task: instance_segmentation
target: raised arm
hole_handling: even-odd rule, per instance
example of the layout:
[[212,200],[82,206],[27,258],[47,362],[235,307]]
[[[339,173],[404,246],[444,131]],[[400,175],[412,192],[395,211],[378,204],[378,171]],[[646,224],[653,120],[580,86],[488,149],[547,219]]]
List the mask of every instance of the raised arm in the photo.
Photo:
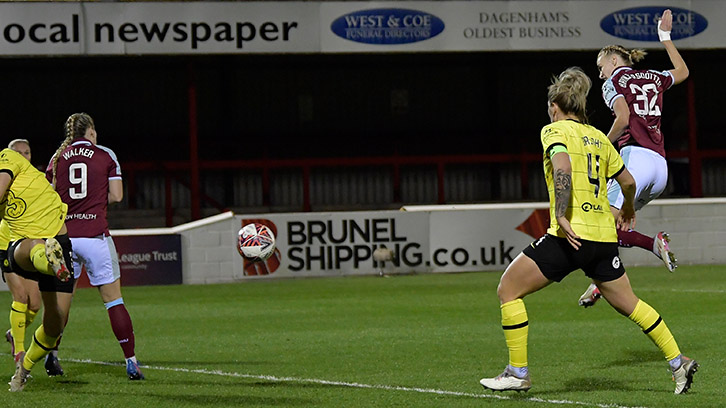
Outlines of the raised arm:
[[670,38],[670,34],[672,27],[672,13],[670,9],[664,11],[663,15],[658,24],[658,33],[660,41],[662,42],[669,56],[670,60],[674,67],[675,68],[668,71],[672,73],[674,79],[674,84],[678,84],[686,80],[689,75],[689,70],[685,62],[673,43]]

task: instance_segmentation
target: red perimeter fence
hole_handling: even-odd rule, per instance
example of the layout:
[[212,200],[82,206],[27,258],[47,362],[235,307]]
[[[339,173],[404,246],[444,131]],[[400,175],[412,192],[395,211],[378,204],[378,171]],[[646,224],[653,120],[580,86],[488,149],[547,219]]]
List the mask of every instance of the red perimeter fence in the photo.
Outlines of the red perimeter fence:
[[[528,153],[467,155],[433,156],[395,156],[348,158],[306,159],[270,159],[235,161],[206,161],[198,159],[198,141],[196,93],[196,84],[191,80],[188,88],[189,106],[189,125],[190,161],[136,162],[124,162],[123,169],[128,187],[129,207],[134,208],[134,198],[136,194],[135,178],[139,173],[148,172],[160,173],[164,175],[165,183],[165,206],[166,222],[168,226],[172,226],[174,210],[172,206],[172,182],[178,181],[190,188],[191,220],[201,219],[201,202],[206,202],[219,210],[224,210],[226,206],[203,194],[199,185],[202,172],[212,170],[256,170],[262,173],[262,206],[270,206],[270,170],[286,168],[299,169],[302,174],[302,211],[311,211],[311,173],[312,169],[339,167],[388,167],[392,173],[394,202],[400,199],[400,170],[402,166],[419,165],[431,165],[437,168],[437,203],[442,204],[447,203],[444,184],[446,168],[450,165],[477,164],[518,163],[520,167],[520,181],[523,200],[528,198],[529,176],[528,164],[542,161],[542,154]],[[689,165],[689,195],[694,198],[703,196],[703,178],[702,163],[703,159],[726,158],[726,150],[699,150],[695,103],[695,89],[692,81],[687,81],[688,117],[688,150],[667,151],[667,158],[687,158]],[[180,175],[188,175],[189,184],[184,182]]]

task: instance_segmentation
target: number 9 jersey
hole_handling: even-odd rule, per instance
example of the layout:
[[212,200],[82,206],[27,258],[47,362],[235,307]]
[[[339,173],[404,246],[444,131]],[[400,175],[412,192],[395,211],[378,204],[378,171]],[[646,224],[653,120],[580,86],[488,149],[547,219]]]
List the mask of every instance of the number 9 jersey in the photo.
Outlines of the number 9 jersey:
[[[92,144],[88,139],[82,138],[76,140],[59,155],[56,173],[56,190],[64,203],[68,204],[68,213],[66,219],[66,224],[70,238],[81,237],[96,237],[103,234],[109,235],[107,217],[109,185],[109,179],[121,179],[121,168],[113,151],[105,147]],[[52,180],[53,172],[53,164],[51,160],[46,171],[47,180]]]
[[636,70],[629,67],[618,67],[602,86],[603,99],[608,107],[613,111],[615,102],[619,98],[624,98],[630,110],[629,123],[624,132],[617,140],[618,149],[628,145],[637,145],[655,151],[665,158],[664,140],[661,131],[661,118],[663,106],[663,93],[674,84],[673,75],[668,71],[642,70]]
[[574,120],[561,120],[545,126],[541,132],[541,140],[544,151],[544,170],[550,201],[550,226],[547,233],[559,237],[565,237],[565,233],[560,229],[555,216],[555,200],[553,166],[549,153],[553,147],[559,145],[565,147],[570,158],[572,183],[571,188],[571,198],[566,215],[574,232],[584,240],[600,242],[618,242],[614,217],[611,212],[607,194],[607,179],[613,178],[620,174],[625,167],[623,160],[604,134],[592,126],[583,124]]

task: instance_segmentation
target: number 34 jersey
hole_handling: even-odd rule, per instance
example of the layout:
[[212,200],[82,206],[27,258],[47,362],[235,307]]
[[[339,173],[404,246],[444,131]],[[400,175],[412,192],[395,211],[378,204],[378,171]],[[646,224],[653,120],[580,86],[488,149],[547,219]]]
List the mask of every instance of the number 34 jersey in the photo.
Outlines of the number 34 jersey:
[[617,235],[614,218],[611,212],[607,195],[607,179],[613,178],[620,174],[625,167],[623,160],[604,134],[594,127],[572,120],[561,120],[545,126],[541,132],[541,140],[544,152],[543,159],[544,170],[550,201],[550,226],[547,232],[552,235],[560,237],[567,236],[560,229],[555,216],[555,199],[553,165],[549,154],[551,149],[558,145],[566,147],[571,163],[571,200],[566,215],[575,233],[583,239],[598,242],[617,242]]
[[629,67],[620,67],[603,83],[602,90],[604,101],[612,111],[617,99],[623,97],[628,106],[630,111],[629,125],[617,141],[617,146],[621,147],[630,144],[635,144],[654,151],[665,157],[664,140],[661,131],[661,118],[663,107],[663,93],[672,86],[674,79],[670,71],[636,70]]
[[[105,147],[93,144],[85,138],[76,140],[59,155],[56,173],[56,190],[64,203],[68,204],[68,213],[66,217],[66,224],[70,237],[93,237],[108,233],[107,210],[108,203],[109,181],[115,179],[121,180],[121,171],[119,163],[113,151]],[[53,165],[51,160],[46,171],[46,177],[52,181]]]

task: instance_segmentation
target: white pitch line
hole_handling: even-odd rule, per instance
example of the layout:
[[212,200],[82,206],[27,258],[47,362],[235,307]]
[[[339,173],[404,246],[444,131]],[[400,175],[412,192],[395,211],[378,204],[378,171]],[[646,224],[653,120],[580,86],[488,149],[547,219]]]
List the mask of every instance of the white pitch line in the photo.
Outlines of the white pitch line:
[[637,291],[642,292],[642,291],[655,292],[668,291],[682,293],[680,292],[691,293],[726,293],[726,290],[712,289],[677,289],[673,288],[669,289],[649,288],[636,288]]
[[[535,397],[527,398],[513,398],[502,395],[469,393],[427,388],[369,384],[309,378],[285,377],[227,372],[218,370],[192,369],[141,365],[145,369],[222,376],[263,380],[275,382],[287,382],[317,384],[366,389],[374,389],[423,393],[487,399],[510,400],[536,402],[541,403],[563,405],[588,406],[603,408],[648,408],[640,406],[627,406],[615,404],[605,404],[577,401],[544,399]],[[81,359],[64,358],[63,360],[78,363],[114,366],[120,366],[124,364]]]

